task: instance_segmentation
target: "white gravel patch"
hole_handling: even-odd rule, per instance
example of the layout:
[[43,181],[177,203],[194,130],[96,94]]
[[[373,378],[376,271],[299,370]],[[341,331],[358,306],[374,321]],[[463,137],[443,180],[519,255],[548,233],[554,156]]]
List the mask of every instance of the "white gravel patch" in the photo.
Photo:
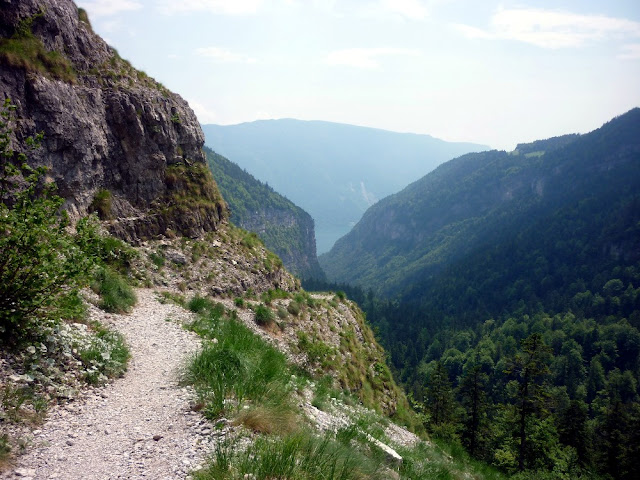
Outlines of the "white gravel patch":
[[180,322],[166,320],[185,320],[190,314],[176,305],[159,303],[152,290],[140,289],[137,293],[138,303],[130,315],[108,315],[93,309],[92,315],[102,316],[101,320],[122,333],[129,344],[132,356],[128,370],[124,377],[102,388],[93,390],[82,398],[62,407],[52,409],[45,424],[34,432],[33,443],[26,454],[18,458],[17,465],[0,477],[4,479],[16,478],[27,479],[183,479],[202,462],[209,449],[208,442],[214,437],[200,414],[190,411],[191,390],[178,385],[179,370],[189,356],[198,350],[200,342],[196,335],[181,328]]

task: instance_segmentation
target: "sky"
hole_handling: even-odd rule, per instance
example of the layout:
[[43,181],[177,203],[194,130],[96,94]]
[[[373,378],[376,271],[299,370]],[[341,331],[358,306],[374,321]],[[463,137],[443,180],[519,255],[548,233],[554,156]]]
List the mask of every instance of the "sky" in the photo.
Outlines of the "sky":
[[87,10],[93,27],[124,58],[187,100],[202,123],[231,124],[275,118],[330,121],[428,135],[450,141],[471,141],[510,151],[519,143],[570,133],[585,133],[640,104],[640,2],[636,0],[561,0],[557,1],[429,0],[83,0],[76,3]]

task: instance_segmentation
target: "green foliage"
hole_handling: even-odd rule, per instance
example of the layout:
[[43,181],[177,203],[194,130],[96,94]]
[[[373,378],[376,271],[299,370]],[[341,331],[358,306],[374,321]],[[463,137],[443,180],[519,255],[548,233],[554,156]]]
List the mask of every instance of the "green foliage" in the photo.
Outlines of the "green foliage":
[[2,467],[8,459],[10,455],[11,451],[11,447],[9,443],[8,437],[7,433],[0,436],[0,467]]
[[262,301],[269,306],[273,300],[280,299],[285,299],[290,297],[289,292],[284,291],[280,289],[271,289],[266,292],[264,292],[261,296]]
[[78,7],[78,20],[83,23],[90,32],[94,33],[91,23],[89,19],[87,11],[83,8]]
[[[37,333],[39,322],[51,319],[51,310],[60,297],[82,285],[93,268],[94,259],[87,256],[81,247],[89,232],[79,227],[76,237],[68,232],[66,217],[60,211],[63,200],[55,194],[55,185],[43,181],[45,169],[28,167],[25,153],[16,153],[10,147],[10,117],[13,108],[7,99],[0,114],[0,233],[0,335],[3,340],[15,340]],[[27,144],[35,148],[37,141],[30,140]]]
[[100,307],[106,311],[117,313],[126,313],[134,306],[137,300],[134,292],[132,288],[120,274],[109,267],[101,267],[96,273],[91,284],[92,289],[101,296],[101,302]]
[[206,298],[202,297],[198,295],[193,296],[187,304],[187,308],[191,311],[195,313],[203,313],[206,311],[212,310],[214,306],[212,302]]
[[[231,212],[231,221],[237,225],[248,230],[256,230],[260,232],[260,238],[268,248],[277,254],[268,259],[267,269],[282,265],[281,258],[285,260],[287,269],[302,277],[312,276],[320,278],[325,277],[315,259],[315,247],[309,240],[308,231],[313,228],[313,219],[303,210],[265,184],[259,181],[235,164],[205,147],[209,166],[225,199],[229,204]],[[249,247],[257,241],[257,237],[245,239]],[[309,259],[307,265],[299,259]]]
[[152,263],[159,269],[165,266],[165,259],[164,255],[162,255],[161,251],[160,253],[156,252],[152,252],[148,255]]
[[110,191],[105,189],[99,189],[96,193],[93,200],[89,207],[89,211],[97,213],[99,218],[102,220],[109,220],[113,219],[112,208],[112,195]]
[[99,327],[95,335],[92,339],[90,345],[76,345],[80,359],[87,370],[84,380],[91,384],[98,384],[103,383],[106,379],[121,376],[126,370],[128,361],[130,357],[130,352],[121,334]]
[[78,291],[67,291],[59,296],[54,303],[55,309],[55,315],[66,320],[82,321],[86,318],[87,308],[86,304],[80,296]]
[[256,306],[255,311],[255,321],[258,325],[263,326],[271,326],[274,322],[274,315],[271,309],[262,304]]
[[288,313],[293,314],[291,315],[298,316],[299,314],[301,309],[300,304],[295,301],[291,301],[287,306],[287,309]]
[[20,21],[13,36],[9,38],[0,38],[0,62],[9,67],[22,69],[26,71],[40,74],[71,83],[76,83],[76,74],[69,60],[61,52],[47,50],[41,40],[34,35],[32,31],[33,23],[44,15],[42,11],[32,17],[28,17]]
[[194,209],[202,212],[213,211],[219,216],[224,216],[226,211],[226,205],[211,174],[206,165],[195,162],[191,163],[184,162],[167,166],[165,173],[165,182],[167,186],[168,194],[162,203],[157,205],[158,210],[168,216],[175,215],[190,214]]
[[225,412],[240,407],[245,400],[266,404],[288,403],[289,390],[288,381],[290,376],[285,357],[279,352],[226,312],[223,306],[217,304],[213,309],[200,316],[190,327],[204,338],[216,339],[217,343],[207,342],[201,351],[193,359],[189,365],[185,380],[194,385],[203,404],[205,413],[209,418],[214,419]]
[[387,477],[380,463],[337,441],[328,435],[320,439],[304,431],[290,436],[267,438],[259,438],[244,451],[231,444],[223,445],[216,450],[211,463],[204,469],[195,473],[194,478],[198,480],[219,480],[253,478],[257,480],[286,479],[313,480],[317,479],[332,480],[382,479]]
[[323,368],[327,368],[332,365],[336,353],[335,349],[316,338],[311,339],[307,333],[301,330],[297,331],[298,340],[297,345],[300,351],[304,352],[311,363],[316,364],[320,364]]

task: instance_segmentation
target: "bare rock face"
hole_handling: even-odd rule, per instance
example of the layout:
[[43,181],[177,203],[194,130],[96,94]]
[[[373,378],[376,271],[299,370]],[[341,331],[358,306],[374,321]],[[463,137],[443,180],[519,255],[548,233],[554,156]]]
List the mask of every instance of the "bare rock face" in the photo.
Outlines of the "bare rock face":
[[[204,136],[193,112],[184,100],[141,72],[136,70],[93,32],[83,12],[70,0],[0,0],[0,92],[16,106],[17,124],[14,129],[16,144],[21,145],[26,137],[43,132],[42,148],[28,154],[32,163],[50,167],[49,175],[57,184],[71,218],[76,219],[96,208],[112,232],[134,243],[171,231],[193,237],[214,229],[226,215],[226,207],[206,166],[203,152]],[[36,43],[46,61],[8,53],[10,43],[29,42]],[[102,198],[104,205],[97,205],[96,197]]]
[[[310,215],[303,211],[299,213],[295,211],[273,208],[266,205],[263,210],[251,212],[238,221],[238,225],[247,230],[255,232],[265,241],[265,245],[276,253],[282,260],[287,269],[301,278],[325,279],[325,276],[317,260],[314,222]],[[286,245],[279,244],[270,238],[280,232],[295,235],[296,241]],[[235,221],[232,208],[231,220]]]

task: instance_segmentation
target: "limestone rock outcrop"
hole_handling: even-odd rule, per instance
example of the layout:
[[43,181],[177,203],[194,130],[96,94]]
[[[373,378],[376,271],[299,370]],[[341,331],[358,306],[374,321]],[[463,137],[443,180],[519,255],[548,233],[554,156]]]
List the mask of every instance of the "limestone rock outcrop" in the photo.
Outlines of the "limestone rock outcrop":
[[22,145],[27,137],[43,131],[42,147],[28,154],[31,163],[49,166],[49,175],[56,183],[72,221],[92,210],[98,210],[112,232],[134,243],[172,231],[192,237],[214,229],[226,215],[226,206],[206,166],[203,151],[204,137],[194,113],[183,99],[132,66],[93,32],[85,13],[70,0],[0,0],[0,92],[16,106],[17,123],[13,127],[16,145]]

